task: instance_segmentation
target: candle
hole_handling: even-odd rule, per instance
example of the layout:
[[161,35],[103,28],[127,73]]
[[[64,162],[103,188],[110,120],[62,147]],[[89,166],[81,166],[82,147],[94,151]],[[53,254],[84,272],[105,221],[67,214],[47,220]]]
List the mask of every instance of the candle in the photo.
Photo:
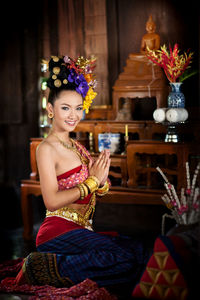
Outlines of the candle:
[[126,124],[125,127],[125,135],[127,138],[128,134],[128,124]]
[[47,100],[45,96],[42,98],[42,108],[45,109],[47,104]]

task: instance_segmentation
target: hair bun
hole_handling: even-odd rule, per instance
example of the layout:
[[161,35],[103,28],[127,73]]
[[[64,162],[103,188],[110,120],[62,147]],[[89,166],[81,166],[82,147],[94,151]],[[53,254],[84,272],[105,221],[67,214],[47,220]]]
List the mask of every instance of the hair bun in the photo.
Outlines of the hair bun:
[[96,58],[92,57],[90,59],[86,59],[81,56],[74,60],[67,56],[52,56],[48,64],[49,70],[49,77],[47,81],[47,86],[51,89],[55,89],[76,90],[84,99],[83,106],[87,113],[92,101],[96,97],[97,93],[93,90],[96,85],[96,79],[94,79],[93,71],[95,67],[94,62],[95,64]]

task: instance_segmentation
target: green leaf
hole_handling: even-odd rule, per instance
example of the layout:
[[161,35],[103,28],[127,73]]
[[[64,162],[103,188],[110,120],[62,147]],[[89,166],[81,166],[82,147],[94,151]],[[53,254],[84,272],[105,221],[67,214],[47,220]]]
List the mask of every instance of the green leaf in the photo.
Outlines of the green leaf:
[[198,70],[194,70],[188,69],[179,77],[179,81],[181,82],[191,77],[192,76],[196,75],[199,71]]

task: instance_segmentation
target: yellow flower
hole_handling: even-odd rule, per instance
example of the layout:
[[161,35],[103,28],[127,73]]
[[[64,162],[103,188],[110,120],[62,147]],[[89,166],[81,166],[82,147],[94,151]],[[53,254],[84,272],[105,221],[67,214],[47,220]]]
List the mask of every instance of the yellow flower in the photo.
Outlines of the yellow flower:
[[89,112],[89,108],[92,103],[92,100],[96,97],[97,93],[93,91],[94,90],[90,87],[88,91],[86,96],[85,97],[83,104],[83,108],[87,114]]

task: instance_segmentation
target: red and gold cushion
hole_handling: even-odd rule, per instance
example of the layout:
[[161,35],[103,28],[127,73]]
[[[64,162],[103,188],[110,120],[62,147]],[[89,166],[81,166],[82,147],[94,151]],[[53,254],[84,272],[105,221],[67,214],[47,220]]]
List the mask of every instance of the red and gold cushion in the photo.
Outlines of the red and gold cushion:
[[186,281],[180,269],[177,264],[176,259],[176,254],[172,256],[173,247],[171,247],[166,243],[167,237],[162,238],[158,237],[155,242],[153,252],[148,262],[145,270],[139,282],[135,287],[132,293],[133,298],[153,299],[180,300],[185,300],[188,295],[188,289]]

